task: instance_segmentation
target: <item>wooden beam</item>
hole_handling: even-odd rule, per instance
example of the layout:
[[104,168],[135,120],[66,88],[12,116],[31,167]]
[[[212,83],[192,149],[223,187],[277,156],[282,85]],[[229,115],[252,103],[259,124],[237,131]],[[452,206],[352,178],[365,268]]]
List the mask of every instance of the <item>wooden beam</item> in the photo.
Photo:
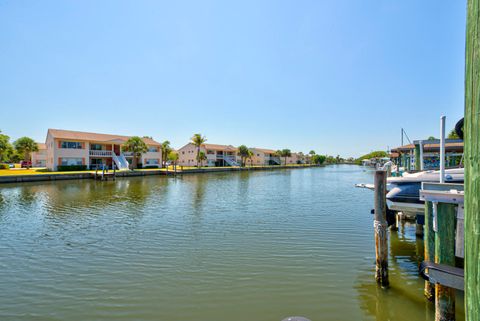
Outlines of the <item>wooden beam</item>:
[[466,321],[480,321],[480,253],[479,249],[480,239],[480,103],[479,99],[480,95],[480,0],[468,0],[467,13],[465,80],[465,123],[464,127],[465,137],[465,301]]

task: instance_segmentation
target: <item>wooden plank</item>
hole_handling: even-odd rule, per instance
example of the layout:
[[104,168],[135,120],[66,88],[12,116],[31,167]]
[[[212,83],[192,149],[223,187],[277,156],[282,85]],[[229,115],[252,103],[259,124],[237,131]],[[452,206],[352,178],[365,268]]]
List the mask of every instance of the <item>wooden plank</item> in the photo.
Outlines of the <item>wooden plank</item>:
[[479,249],[480,239],[480,99],[480,0],[468,0],[467,12],[466,52],[465,75],[465,122],[464,126],[465,140],[465,187],[466,191],[465,200],[465,287],[466,321],[480,320],[480,253]]
[[464,184],[458,183],[440,183],[426,182],[422,182],[422,190],[441,191],[449,191],[451,190],[464,191]]
[[464,202],[464,193],[462,192],[452,191],[446,192],[442,191],[438,191],[420,190],[420,200],[442,203],[459,204],[463,204]]
[[456,234],[456,238],[455,253],[456,257],[464,258],[464,206],[460,205],[457,208],[457,217]]

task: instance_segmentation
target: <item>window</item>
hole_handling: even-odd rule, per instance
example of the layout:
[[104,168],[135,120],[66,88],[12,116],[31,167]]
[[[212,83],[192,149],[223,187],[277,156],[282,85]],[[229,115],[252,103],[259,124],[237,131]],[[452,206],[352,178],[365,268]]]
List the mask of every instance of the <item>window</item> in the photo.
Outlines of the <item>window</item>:
[[154,152],[154,153],[158,152],[158,147],[157,147],[152,146],[148,148],[148,152]]
[[61,160],[61,164],[62,166],[79,165],[83,165],[83,159],[81,158],[62,158]]
[[145,164],[150,165],[158,165],[159,163],[159,159],[145,159]]
[[183,156],[185,153],[183,150],[182,152]]
[[61,144],[61,148],[68,149],[82,149],[82,143],[78,142],[72,142],[62,141]]
[[90,161],[90,165],[101,165],[103,164],[103,160],[102,159],[92,158]]
[[90,147],[91,150],[104,150],[104,145],[100,144],[91,144]]
[[216,153],[212,150],[207,150],[207,154],[210,155],[212,155]]

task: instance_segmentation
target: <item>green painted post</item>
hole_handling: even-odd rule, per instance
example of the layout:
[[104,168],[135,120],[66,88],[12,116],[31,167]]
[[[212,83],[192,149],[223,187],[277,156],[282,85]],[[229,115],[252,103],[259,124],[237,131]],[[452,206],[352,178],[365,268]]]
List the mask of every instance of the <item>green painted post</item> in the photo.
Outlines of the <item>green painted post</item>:
[[[453,266],[455,266],[455,230],[456,212],[454,204],[438,203],[436,216],[437,224],[437,230],[435,234],[435,263]],[[438,284],[435,284],[435,301],[436,321],[448,321],[455,320],[455,290],[451,288]]]
[[480,91],[480,0],[468,0],[466,44],[465,85],[465,124],[464,129],[465,135],[465,301],[466,321],[480,321],[480,253],[479,249],[480,239],[480,116],[480,103],[479,99]]
[[415,170],[417,170],[417,171],[421,169],[420,162],[420,145],[415,145],[414,155],[415,159]]
[[[424,261],[434,261],[435,257],[435,233],[433,230],[433,207],[432,202],[425,202],[425,214],[424,237]],[[426,297],[429,301],[433,301],[434,297],[435,288],[429,281],[425,281],[424,293]]]

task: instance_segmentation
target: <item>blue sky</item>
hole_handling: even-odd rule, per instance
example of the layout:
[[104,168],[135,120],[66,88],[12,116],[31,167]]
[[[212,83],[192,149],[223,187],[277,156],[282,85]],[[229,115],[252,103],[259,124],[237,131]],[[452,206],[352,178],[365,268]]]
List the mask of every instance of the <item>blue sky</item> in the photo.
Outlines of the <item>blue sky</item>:
[[167,139],[176,147],[182,147],[194,133],[201,132],[212,143],[255,146],[278,149],[287,148],[298,151],[354,156],[400,144],[400,128],[404,127],[412,140],[439,134],[439,116],[446,115],[449,129],[463,114],[464,61],[466,1],[401,0],[254,1],[25,1],[0,0],[0,129],[14,139],[25,135],[44,142],[47,128],[55,128],[132,135],[149,135],[160,141]]

